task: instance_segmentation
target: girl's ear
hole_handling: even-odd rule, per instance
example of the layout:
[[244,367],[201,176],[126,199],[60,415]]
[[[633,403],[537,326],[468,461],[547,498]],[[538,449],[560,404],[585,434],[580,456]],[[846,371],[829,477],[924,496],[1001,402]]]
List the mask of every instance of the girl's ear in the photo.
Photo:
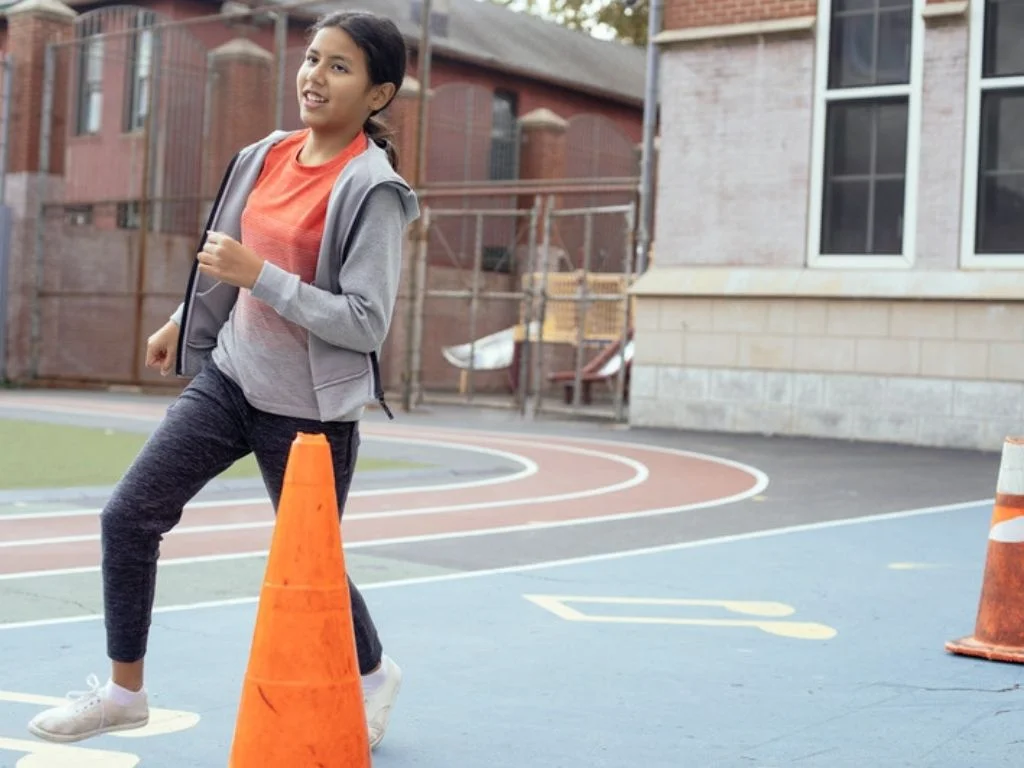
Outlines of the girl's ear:
[[384,84],[373,86],[370,97],[370,107],[373,113],[377,113],[386,107],[394,97],[396,90],[394,83],[384,83]]

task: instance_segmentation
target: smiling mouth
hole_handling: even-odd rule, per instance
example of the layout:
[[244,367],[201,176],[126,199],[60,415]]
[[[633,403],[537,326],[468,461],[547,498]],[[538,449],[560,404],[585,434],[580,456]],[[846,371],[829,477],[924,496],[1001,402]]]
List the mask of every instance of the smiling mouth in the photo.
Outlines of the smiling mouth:
[[304,102],[315,105],[327,104],[327,99],[311,91],[304,91],[302,95]]

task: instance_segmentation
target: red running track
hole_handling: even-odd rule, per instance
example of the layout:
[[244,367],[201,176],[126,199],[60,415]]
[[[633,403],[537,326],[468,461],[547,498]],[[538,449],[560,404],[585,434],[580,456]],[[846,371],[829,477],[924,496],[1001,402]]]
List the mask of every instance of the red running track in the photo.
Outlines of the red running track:
[[[744,498],[760,492],[768,481],[758,470],[721,459],[659,447],[592,439],[519,435],[459,429],[362,424],[363,438],[425,443],[466,450],[500,451],[536,465],[536,472],[519,472],[507,479],[411,490],[397,487],[394,493],[378,490],[352,496],[343,515],[345,543],[416,541],[612,520],[654,514],[669,514]],[[0,573],[12,579],[18,574],[97,568],[100,564],[98,509],[0,517]],[[193,504],[187,507],[180,524],[163,540],[161,559],[213,558],[265,553],[270,543],[274,516],[267,500],[235,503]],[[106,403],[105,412],[159,419],[164,408],[137,404]],[[82,401],[48,398],[32,398],[31,408],[84,412]],[[14,398],[0,395],[0,406]],[[90,401],[88,413],[98,412]]]

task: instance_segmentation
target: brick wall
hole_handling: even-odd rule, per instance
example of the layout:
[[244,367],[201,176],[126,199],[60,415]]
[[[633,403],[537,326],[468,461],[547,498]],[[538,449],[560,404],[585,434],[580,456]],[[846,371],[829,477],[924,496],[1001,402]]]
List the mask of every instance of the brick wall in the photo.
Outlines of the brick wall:
[[925,302],[863,301],[812,299],[764,299],[696,298],[647,300],[638,303],[636,367],[633,374],[631,422],[640,425],[904,442],[926,445],[998,449],[1006,433],[1019,430],[1024,401],[1024,305],[1014,304],[948,301]]
[[[42,342],[39,375],[86,379],[101,377],[112,382],[130,383],[139,373],[145,381],[167,383],[157,373],[140,368],[133,371],[133,334],[136,327],[136,289],[142,249],[139,242],[140,233],[71,226],[54,221],[47,224],[44,237],[45,293],[42,300]],[[143,290],[140,320],[140,349],[148,335],[165,323],[180,300],[192,259],[195,238],[150,234],[146,240]],[[72,252],[76,255],[72,260],[63,256]]]
[[806,37],[797,39],[768,38],[756,45],[744,40],[666,50],[662,59],[665,82],[674,84],[664,98],[657,203],[656,261],[659,265],[694,264],[801,265],[807,229],[806,211],[810,168],[814,50],[812,41]]
[[[9,160],[8,173],[19,173],[38,168],[39,146],[42,122],[41,111],[35,107],[41,103],[44,81],[45,51],[46,43],[64,40],[70,35],[70,12],[66,16],[60,12],[21,12],[8,19],[9,39],[7,50],[14,60],[17,74],[12,84],[12,93]],[[51,150],[51,169],[57,173],[62,172],[64,164],[64,124],[62,120],[53,127]],[[59,104],[67,98],[68,78],[66,73],[58,72],[55,79],[54,104]]]
[[[163,33],[163,58],[160,68],[161,154],[169,170],[157,193],[178,197],[192,197],[200,190],[195,165],[202,162],[203,193],[212,196],[227,159],[242,143],[265,134],[272,126],[277,71],[269,52],[274,50],[273,30],[269,26],[243,32],[251,50],[264,50],[267,59],[264,65],[235,61],[223,46],[239,47],[243,31],[215,21]],[[638,93],[635,103],[625,103],[449,59],[438,53],[432,65],[432,90],[438,94],[439,110],[451,106],[442,93],[446,87],[462,85],[478,87],[479,115],[470,135],[481,137],[474,164],[475,178],[485,178],[488,170],[490,126],[490,94],[498,88],[517,93],[519,116],[547,107],[566,119],[587,114],[603,118],[630,143],[635,144],[641,139],[642,107]],[[73,173],[68,174],[75,200],[130,198],[141,177],[140,164],[130,161],[131,138],[123,133],[122,119],[127,53],[123,39],[114,37],[106,42],[103,127],[101,135],[72,139]],[[464,115],[454,111],[449,119],[459,130],[434,131],[429,144],[432,180],[451,180],[444,167],[449,159],[462,159],[467,145]],[[300,128],[295,93],[295,76],[306,42],[304,29],[293,28],[289,33],[284,101],[285,128]],[[173,3],[144,3],[158,12],[184,18],[209,12],[203,4],[177,0]],[[202,115],[206,96],[205,58],[207,49],[222,61],[210,100],[215,112],[209,116]],[[73,71],[75,47],[62,53],[57,69],[67,79]],[[39,134],[32,123],[25,132],[17,130],[11,135],[29,141]],[[97,167],[118,169],[111,178],[90,171]],[[411,175],[413,155],[405,154],[402,171]],[[38,63],[35,87],[42,89],[42,61]],[[410,58],[408,76],[416,76],[416,56]],[[206,146],[202,145],[204,120],[210,126]],[[63,141],[65,133],[63,121],[55,132]],[[64,152],[54,152],[55,159],[62,160]]]
[[666,0],[664,20],[664,28],[668,30],[714,26],[720,26],[816,15],[817,7],[817,0]]

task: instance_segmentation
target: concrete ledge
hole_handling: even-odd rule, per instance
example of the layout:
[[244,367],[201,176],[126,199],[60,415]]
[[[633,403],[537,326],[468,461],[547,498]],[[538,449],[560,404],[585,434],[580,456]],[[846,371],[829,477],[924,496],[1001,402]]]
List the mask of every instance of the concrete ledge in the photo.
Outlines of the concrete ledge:
[[236,60],[247,60],[263,62],[273,62],[274,54],[247,38],[235,38],[210,51],[209,55],[217,61]]
[[809,33],[814,31],[816,16],[801,16],[784,19],[737,24],[669,30],[663,31],[653,39],[656,44],[664,46],[678,46],[720,40],[781,35],[791,35],[797,33]]
[[78,12],[58,0],[23,0],[1,11],[0,15],[10,18],[22,14],[28,13],[62,20],[77,18]]
[[927,3],[920,13],[925,20],[936,19],[941,19],[962,16],[966,15],[969,5],[968,0],[957,0],[950,2]]
[[1024,301],[1024,272],[999,271],[845,270],[783,269],[739,267],[660,267],[654,266],[638,279],[631,290],[632,294],[642,297],[773,297],[968,300]]

